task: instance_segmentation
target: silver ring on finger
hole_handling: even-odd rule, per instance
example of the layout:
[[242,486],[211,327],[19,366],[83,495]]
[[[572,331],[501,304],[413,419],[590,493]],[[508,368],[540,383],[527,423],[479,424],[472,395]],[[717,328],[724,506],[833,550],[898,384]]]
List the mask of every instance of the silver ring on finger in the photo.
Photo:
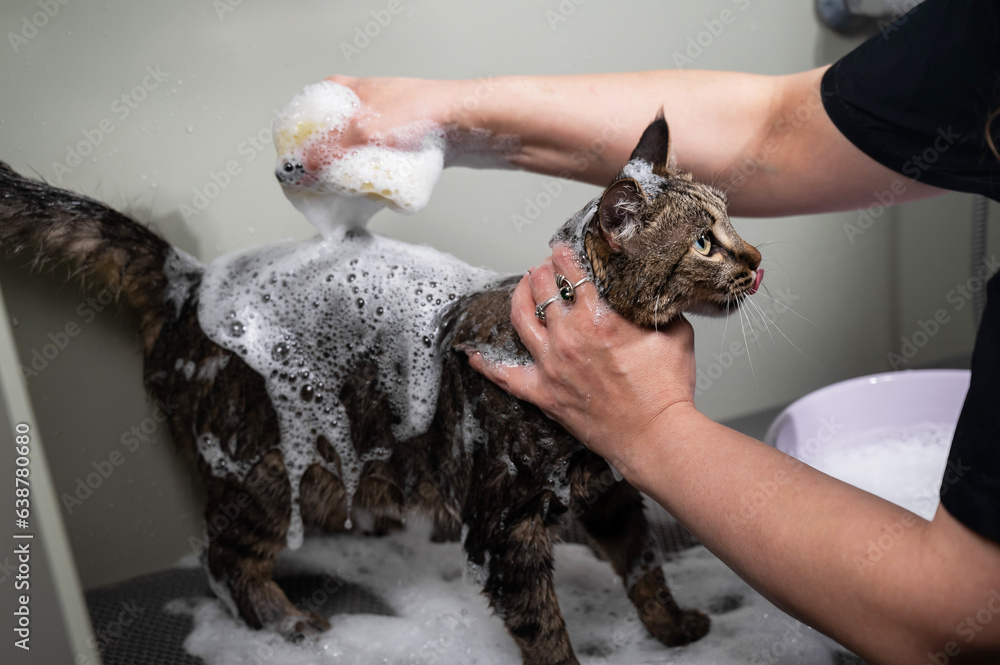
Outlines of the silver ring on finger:
[[575,283],[571,283],[567,277],[555,272],[555,277],[556,285],[559,291],[559,295],[562,299],[572,303],[575,302],[576,292],[576,288],[586,282],[590,281],[590,277],[584,277]]
[[556,295],[551,297],[542,303],[536,305],[535,314],[540,321],[545,322],[546,320],[545,308],[549,305],[557,300],[561,297],[559,293]]

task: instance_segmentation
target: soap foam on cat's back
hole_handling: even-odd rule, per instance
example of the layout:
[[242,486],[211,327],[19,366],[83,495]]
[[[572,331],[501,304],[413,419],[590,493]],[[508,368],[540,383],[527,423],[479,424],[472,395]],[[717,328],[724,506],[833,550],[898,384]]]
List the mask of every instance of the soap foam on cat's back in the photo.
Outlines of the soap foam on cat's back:
[[278,153],[277,172],[288,198],[325,237],[338,225],[363,226],[384,205],[399,212],[414,213],[426,205],[443,168],[446,145],[443,130],[435,125],[415,125],[393,133],[393,139],[418,148],[411,150],[392,149],[378,143],[342,150],[339,137],[355,114],[372,114],[351,89],[329,81],[323,81],[306,87],[287,104],[275,121],[274,136]]
[[[392,456],[392,450],[376,449],[361,458],[355,451],[347,412],[339,396],[361,362],[374,364],[376,386],[387,398],[397,421],[390,426],[396,440],[405,440],[428,430],[435,412],[440,379],[439,318],[443,308],[460,297],[489,284],[496,276],[490,271],[472,267],[451,256],[428,247],[411,245],[342,225],[331,230],[329,238],[266,247],[219,259],[207,267],[199,294],[199,322],[208,338],[237,354],[264,378],[279,421],[282,453],[292,489],[292,518],[287,545],[295,549],[302,541],[302,523],[298,500],[301,477],[312,464],[319,464],[343,481],[348,499],[348,515],[365,461]],[[253,464],[235,465],[217,444],[200,451],[219,476],[250,468]],[[327,438],[341,460],[340,470],[321,456],[316,446],[319,435]],[[202,437],[198,444],[212,442],[212,437]]]

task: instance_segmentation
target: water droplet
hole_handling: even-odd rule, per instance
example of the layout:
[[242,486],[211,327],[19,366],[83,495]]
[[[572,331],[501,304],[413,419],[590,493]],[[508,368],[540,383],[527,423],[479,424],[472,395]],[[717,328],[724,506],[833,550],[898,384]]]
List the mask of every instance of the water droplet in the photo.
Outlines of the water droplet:
[[272,299],[271,298],[270,294],[264,294],[262,297],[262,298],[264,302],[268,302]]
[[228,331],[231,337],[239,337],[243,335],[246,331],[246,326],[242,322],[238,321],[233,321],[230,325]]
[[376,309],[376,314],[378,315],[382,315],[384,312],[383,306],[382,308],[381,306]]
[[356,278],[356,274],[351,273],[347,278],[347,281],[350,282],[354,282]]
[[432,341],[430,337],[428,336],[424,336],[423,338],[423,342],[426,347],[430,347],[432,345]]
[[314,390],[312,386],[307,384],[302,387],[300,391],[300,396],[303,400],[308,402],[312,400],[314,396]]
[[365,302],[363,298],[358,298],[357,301],[357,306],[362,309],[365,303]]

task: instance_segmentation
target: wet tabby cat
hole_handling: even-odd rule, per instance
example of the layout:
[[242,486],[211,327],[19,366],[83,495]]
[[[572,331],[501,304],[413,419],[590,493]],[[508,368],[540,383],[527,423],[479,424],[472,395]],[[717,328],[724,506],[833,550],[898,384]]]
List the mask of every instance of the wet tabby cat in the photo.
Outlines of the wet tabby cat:
[[[654,553],[640,494],[627,483],[616,481],[606,464],[531,405],[519,402],[470,369],[461,347],[472,346],[497,357],[528,359],[510,323],[510,295],[518,277],[495,278],[490,285],[435,306],[437,333],[429,352],[441,373],[430,428],[399,441],[391,425],[400,421],[399,404],[386,396],[387,379],[380,372],[378,343],[354,351],[338,394],[326,397],[342,407],[358,464],[356,485],[345,483],[345,461],[323,433],[308,443],[318,461],[302,469],[300,486],[293,489],[276,404],[265,377],[250,367],[237,347],[225,348],[208,339],[197,314],[207,268],[183,256],[150,230],[98,202],[24,178],[0,164],[0,250],[9,255],[27,253],[36,261],[67,264],[90,285],[114,287],[124,308],[136,314],[145,355],[144,380],[151,396],[178,406],[170,415],[171,432],[180,446],[195,452],[208,492],[207,523],[222,526],[211,536],[204,558],[213,587],[234,613],[254,628],[274,628],[292,639],[328,629],[327,619],[294,607],[271,578],[275,562],[287,542],[295,497],[305,526],[336,531],[351,530],[350,502],[376,515],[375,525],[386,529],[412,509],[432,515],[438,538],[462,538],[469,562],[481,572],[484,593],[530,664],[576,663],[553,588],[552,549],[561,524],[578,519],[595,547],[621,577],[644,625],[665,645],[682,645],[701,638],[709,629],[709,618],[697,610],[679,610],[668,589]],[[602,296],[621,314],[643,326],[665,325],[681,312],[722,313],[757,287],[760,254],[737,235],[727,217],[725,196],[668,165],[668,128],[661,116],[648,127],[619,178],[561,228],[555,239],[576,245]],[[373,235],[358,228],[344,232],[344,242],[375,243]],[[228,442],[229,452],[220,472],[220,442]],[[292,367],[283,378],[296,381]]]

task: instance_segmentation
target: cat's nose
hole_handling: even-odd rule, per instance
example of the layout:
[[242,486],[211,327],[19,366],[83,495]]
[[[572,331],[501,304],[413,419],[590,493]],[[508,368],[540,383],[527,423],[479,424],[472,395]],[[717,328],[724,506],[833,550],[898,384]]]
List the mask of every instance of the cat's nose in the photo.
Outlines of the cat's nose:
[[759,267],[762,257],[761,253],[756,248],[751,245],[747,245],[746,260],[747,264],[751,270],[755,270]]

